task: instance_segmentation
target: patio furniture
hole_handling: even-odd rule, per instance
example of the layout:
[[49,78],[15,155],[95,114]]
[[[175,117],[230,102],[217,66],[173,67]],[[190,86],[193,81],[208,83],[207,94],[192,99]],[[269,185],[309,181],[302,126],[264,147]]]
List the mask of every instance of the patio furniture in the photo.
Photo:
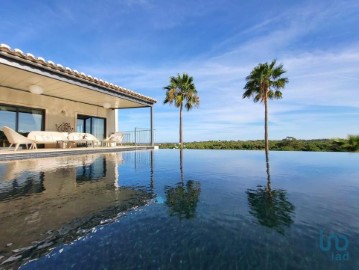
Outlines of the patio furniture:
[[102,141],[102,145],[105,146],[111,146],[113,144],[117,145],[118,144],[122,145],[122,141],[124,136],[124,134],[120,132],[118,132],[111,134],[109,137]]
[[28,138],[32,140],[38,144],[51,144],[55,145],[60,148],[64,148],[68,147],[70,148],[76,146],[80,144],[85,144],[87,148],[87,146],[92,145],[93,147],[96,145],[100,145],[100,142],[94,135],[87,133],[74,132],[70,133],[66,132],[48,131],[33,131],[28,134]]
[[85,144],[87,148],[90,144],[91,145],[94,147],[96,145],[100,145],[101,143],[94,135],[87,133],[73,132],[68,135],[69,146],[70,148],[72,143],[72,145]]
[[55,143],[57,143],[57,147],[60,148],[65,149],[63,148],[67,148],[70,142],[67,140],[59,140]]
[[[19,146],[22,144],[25,144],[27,149],[37,149],[36,143],[33,140],[29,139],[22,135],[18,133],[12,129],[8,127],[4,126],[2,129],[10,144],[9,149],[15,144],[15,151],[17,151]],[[28,148],[28,145],[30,145],[30,148]]]
[[67,143],[68,139],[68,132],[47,131],[46,131],[32,131],[28,134],[27,138],[32,140],[38,144],[55,144],[61,147]]

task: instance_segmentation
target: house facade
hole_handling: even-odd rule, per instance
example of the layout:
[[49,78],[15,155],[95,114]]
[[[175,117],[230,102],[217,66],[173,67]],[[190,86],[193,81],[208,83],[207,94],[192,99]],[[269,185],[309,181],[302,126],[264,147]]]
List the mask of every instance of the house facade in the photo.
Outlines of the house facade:
[[22,134],[26,135],[31,131],[69,131],[90,133],[101,140],[113,133],[118,131],[118,116],[117,109],[150,107],[151,142],[153,146],[153,106],[157,101],[151,98],[127,89],[63,66],[28,53],[24,53],[18,49],[12,49],[4,44],[0,44],[0,127],[7,126]]

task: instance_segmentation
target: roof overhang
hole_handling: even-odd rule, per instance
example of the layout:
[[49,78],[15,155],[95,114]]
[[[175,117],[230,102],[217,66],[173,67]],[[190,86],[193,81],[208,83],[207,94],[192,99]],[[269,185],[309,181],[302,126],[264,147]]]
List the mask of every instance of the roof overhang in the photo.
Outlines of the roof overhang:
[[102,107],[107,103],[111,104],[111,109],[128,108],[136,108],[154,106],[155,100],[132,91],[77,72],[71,70],[67,68],[62,71],[55,68],[51,68],[51,65],[46,62],[42,63],[38,58],[34,61],[29,61],[28,57],[23,55],[26,59],[0,50],[0,87],[4,87],[16,90],[29,92],[30,85],[36,85],[41,86],[44,90],[43,95]]

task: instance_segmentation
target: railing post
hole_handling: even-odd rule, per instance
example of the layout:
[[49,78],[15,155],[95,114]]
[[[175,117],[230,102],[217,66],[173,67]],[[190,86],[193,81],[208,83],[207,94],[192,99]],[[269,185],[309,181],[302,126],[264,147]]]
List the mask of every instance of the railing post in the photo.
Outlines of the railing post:
[[135,146],[137,146],[137,128],[135,128],[135,130],[134,134],[135,132],[134,136]]
[[151,146],[154,146],[154,138],[153,123],[153,106],[150,106],[150,130],[151,128],[150,133],[151,131],[150,136],[150,140]]

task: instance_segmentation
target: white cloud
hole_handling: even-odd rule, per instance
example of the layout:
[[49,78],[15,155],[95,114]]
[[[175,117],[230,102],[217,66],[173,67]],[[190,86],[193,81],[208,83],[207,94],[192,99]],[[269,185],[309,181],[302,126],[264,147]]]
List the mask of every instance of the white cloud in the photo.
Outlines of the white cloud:
[[[162,104],[164,93],[162,87],[166,85],[170,76],[185,71],[194,76],[201,100],[200,109],[184,114],[185,138],[200,140],[213,138],[240,139],[262,138],[263,106],[242,98],[245,77],[257,63],[275,58],[288,70],[289,84],[283,91],[284,99],[270,102],[269,108],[272,134],[273,138],[282,138],[288,135],[305,138],[315,137],[344,136],[349,133],[359,133],[358,127],[352,125],[357,115],[354,109],[359,107],[358,91],[359,57],[359,45],[355,41],[344,46],[322,49],[310,49],[298,46],[293,51],[292,46],[312,32],[316,31],[325,21],[346,11],[349,6],[344,4],[330,6],[319,13],[317,8],[293,10],[289,14],[279,17],[285,21],[278,26],[278,20],[264,20],[251,28],[255,31],[266,32],[259,36],[255,36],[244,43],[237,43],[235,38],[220,42],[218,46],[221,50],[214,49],[211,55],[206,52],[186,62],[164,63],[149,67],[144,66],[118,67],[85,69],[97,76],[103,77],[122,85],[158,99],[155,122],[159,141],[166,141],[170,137],[173,142],[178,139],[178,110]],[[324,109],[305,114],[308,106],[320,106],[340,106],[348,108],[349,112],[337,110],[334,115]],[[331,118],[341,123],[333,125]],[[222,47],[231,46],[224,51]]]
[[[355,46],[334,52],[309,52],[281,59],[288,71],[289,83],[287,88],[283,90],[284,99],[276,101],[271,101],[269,105],[270,120],[278,125],[272,128],[275,138],[284,138],[284,134],[307,138],[314,137],[326,137],[325,134],[334,134],[342,137],[349,133],[358,133],[350,126],[343,126],[347,121],[342,122],[342,131],[334,132],[333,124],[327,122],[330,116],[327,112],[315,112],[310,116],[306,115],[304,120],[302,114],[308,105],[346,106],[359,108],[359,99],[356,98],[359,69],[359,52]],[[208,139],[212,138],[241,139],[262,138],[263,127],[253,126],[253,123],[261,123],[263,119],[263,104],[254,104],[249,100],[242,100],[245,73],[248,73],[255,64],[250,62],[240,66],[229,63],[217,63],[211,60],[190,63],[188,73],[194,76],[201,100],[200,109],[184,114],[185,138]],[[169,137],[178,139],[178,109],[162,104],[164,93],[161,87],[168,83],[168,76],[176,74],[178,70],[185,70],[178,67],[165,67],[158,69],[121,70],[113,74],[120,80],[122,76],[130,78],[125,85],[158,99],[156,118],[156,125],[159,140],[163,141]],[[315,129],[303,128],[313,125],[313,121],[323,128],[320,133]],[[286,112],[298,111],[290,118],[286,117]],[[342,113],[342,118],[347,118],[348,114]]]

